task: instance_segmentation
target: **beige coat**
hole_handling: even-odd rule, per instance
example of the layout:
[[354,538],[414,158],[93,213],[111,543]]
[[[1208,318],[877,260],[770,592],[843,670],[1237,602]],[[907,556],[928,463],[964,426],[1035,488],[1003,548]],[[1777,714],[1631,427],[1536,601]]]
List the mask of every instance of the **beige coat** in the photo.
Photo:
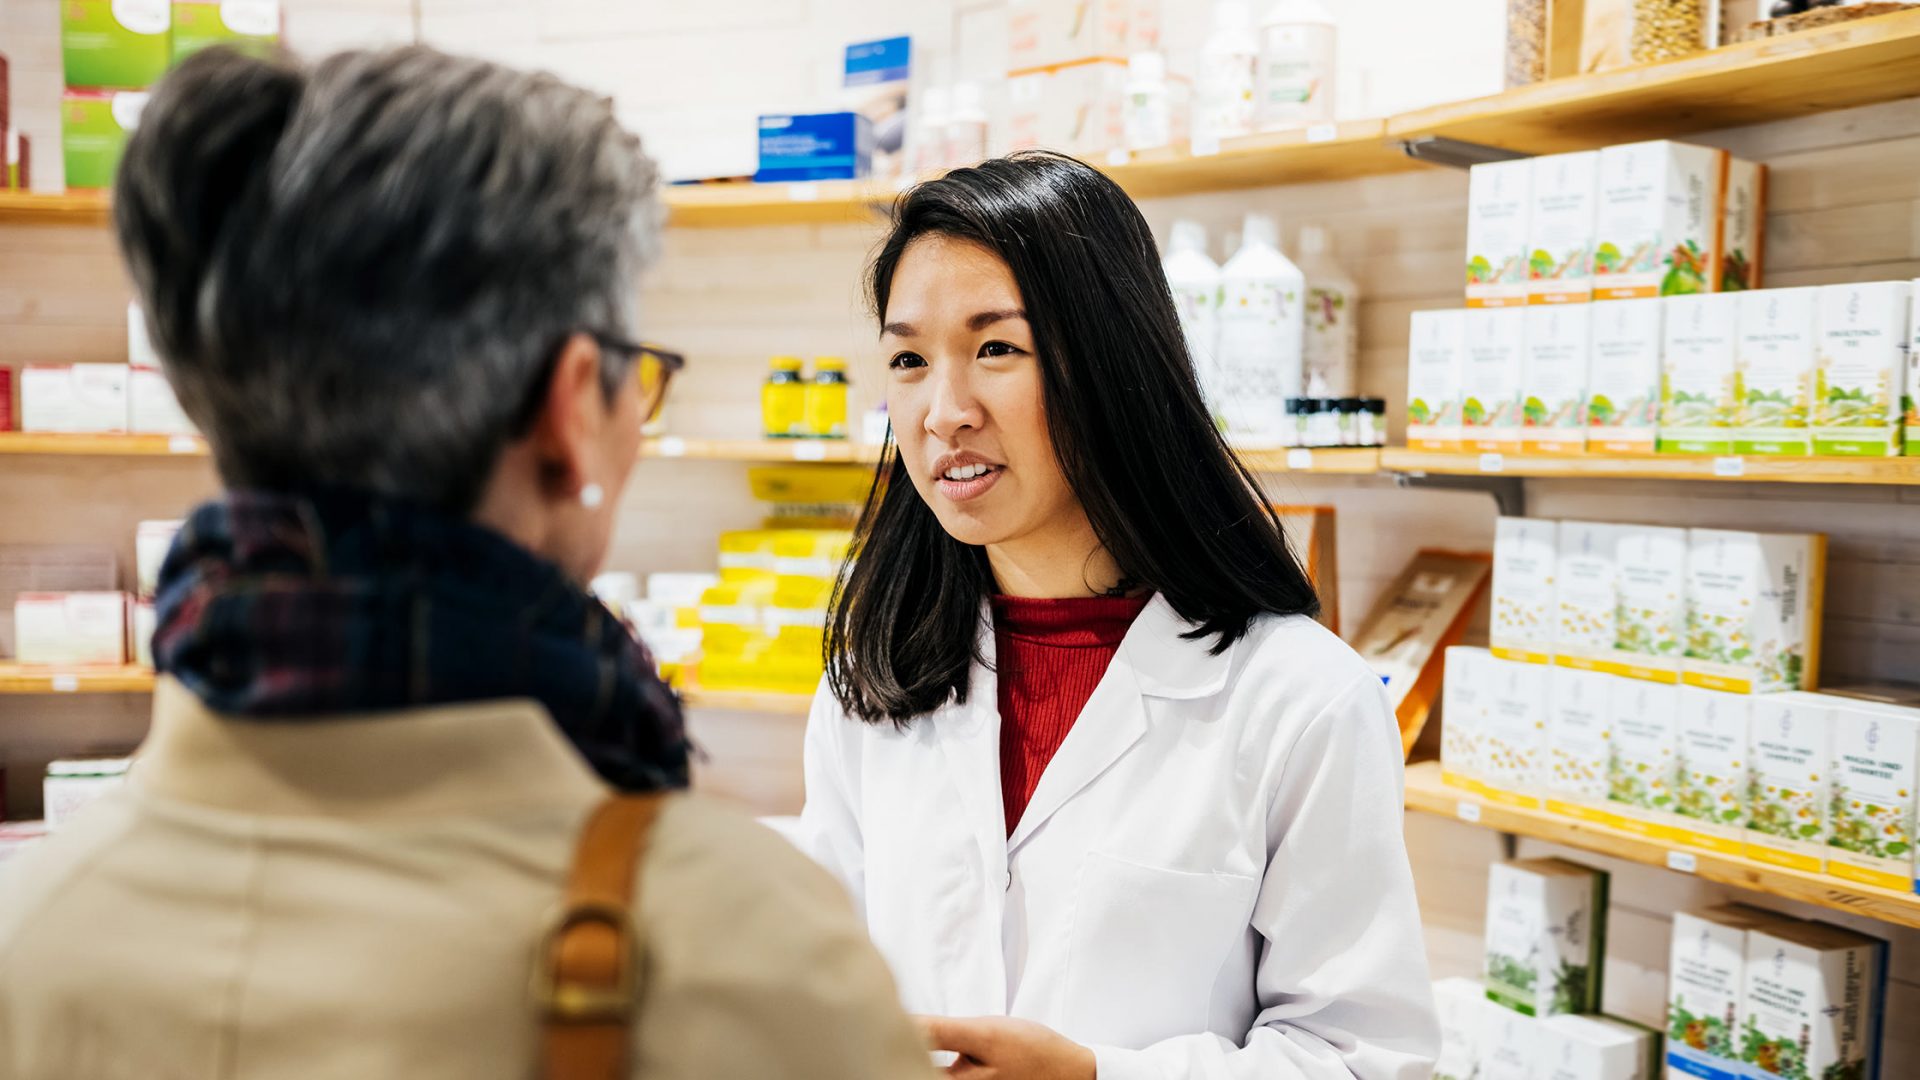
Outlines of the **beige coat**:
[[[538,1034],[527,987],[541,919],[557,901],[579,824],[606,791],[534,702],[510,701],[363,718],[267,723],[223,720],[177,683],[161,682],[152,730],[127,784],[42,845],[8,864],[0,895],[0,1080],[399,1080],[531,1078]],[[663,1078],[893,1078],[930,1074],[929,1059],[899,1006],[891,980],[834,881],[767,828],[695,796],[674,800],[659,819],[638,890],[647,961],[633,1077]]]

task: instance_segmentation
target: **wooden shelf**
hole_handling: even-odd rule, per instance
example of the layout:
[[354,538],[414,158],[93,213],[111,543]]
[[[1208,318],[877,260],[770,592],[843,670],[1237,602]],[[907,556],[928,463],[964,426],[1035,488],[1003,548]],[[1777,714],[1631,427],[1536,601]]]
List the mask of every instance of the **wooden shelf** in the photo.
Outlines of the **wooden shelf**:
[[1381,451],[1376,448],[1316,448],[1318,449],[1238,450],[1237,454],[1249,469],[1257,473],[1297,472],[1345,475],[1370,475],[1380,472]]
[[1390,446],[1381,453],[1381,468],[1391,472],[1450,475],[1498,475],[1529,478],[1602,478],[1920,486],[1920,457],[1880,458],[1654,455],[1643,456],[1488,454],[1425,451]]
[[102,225],[107,222],[109,203],[106,192],[89,190],[54,194],[44,194],[16,191],[0,191],[0,224],[31,224]]
[[1360,119],[1285,131],[1259,134],[1222,141],[1218,154],[1195,156],[1185,146],[1161,148],[1096,162],[1136,199],[1299,183],[1339,180],[1414,170],[1424,166],[1407,156],[1386,134],[1388,122],[1381,119]]
[[663,191],[671,225],[682,227],[729,227],[798,224],[834,224],[882,221],[898,192],[895,186],[862,181],[818,181],[810,182],[759,184],[745,182],[668,186]]
[[1822,874],[1777,867],[1741,857],[1694,850],[1533,809],[1508,806],[1443,782],[1438,762],[1422,762],[1407,767],[1405,805],[1410,810],[1467,821],[1492,830],[1542,840],[1647,865],[1675,869],[1688,865],[1699,878],[1907,926],[1920,927],[1920,895],[1833,879]]
[[682,701],[687,708],[715,711],[749,712],[783,716],[804,717],[811,711],[812,696],[807,694],[769,692],[713,691],[693,687],[680,689]]
[[106,694],[149,693],[155,686],[155,675],[150,669],[134,666],[42,666],[0,662],[0,694],[48,694],[71,693]]
[[206,441],[196,436],[139,435],[131,434],[65,434],[8,432],[0,434],[0,455],[140,457],[151,456],[207,456]]
[[839,440],[713,440],[668,436],[646,440],[643,452],[645,458],[708,460],[759,463],[796,463],[873,464],[879,461],[882,447]]

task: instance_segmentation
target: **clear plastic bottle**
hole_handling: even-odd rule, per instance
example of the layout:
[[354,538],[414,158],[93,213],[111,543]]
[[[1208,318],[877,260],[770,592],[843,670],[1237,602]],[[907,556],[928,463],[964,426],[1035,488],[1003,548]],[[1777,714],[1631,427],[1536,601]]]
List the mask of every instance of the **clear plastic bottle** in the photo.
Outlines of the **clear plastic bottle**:
[[1249,134],[1253,131],[1254,71],[1258,55],[1258,39],[1252,28],[1248,4],[1242,0],[1217,0],[1213,13],[1213,28],[1202,46],[1192,134],[1196,154],[1216,152],[1221,139]]
[[1160,53],[1147,52],[1133,55],[1129,61],[1124,127],[1126,149],[1130,151],[1148,150],[1166,146],[1172,142],[1172,119],[1165,59]]
[[1298,264],[1306,280],[1304,368],[1309,385],[1318,377],[1322,387],[1308,392],[1326,396],[1342,397],[1355,394],[1358,368],[1357,318],[1359,307],[1359,292],[1353,280],[1331,259],[1328,233],[1321,226],[1309,225],[1301,228]]
[[1232,441],[1251,447],[1282,446],[1286,398],[1299,395],[1303,382],[1304,310],[1305,276],[1277,247],[1278,227],[1273,218],[1251,213],[1246,217],[1240,248],[1223,268],[1216,365],[1225,432]]
[[1218,317],[1221,298],[1222,272],[1207,254],[1205,228],[1196,221],[1178,220],[1173,223],[1163,268],[1173,298],[1195,371],[1216,423],[1223,422],[1215,360],[1218,338]]
[[1335,120],[1334,100],[1337,23],[1331,12],[1318,0],[1279,0],[1262,20],[1256,80],[1255,125],[1262,131],[1286,129]]
[[989,120],[985,107],[982,87],[976,82],[961,82],[954,85],[952,92],[952,109],[947,122],[946,166],[955,168],[975,164],[988,157],[988,128]]

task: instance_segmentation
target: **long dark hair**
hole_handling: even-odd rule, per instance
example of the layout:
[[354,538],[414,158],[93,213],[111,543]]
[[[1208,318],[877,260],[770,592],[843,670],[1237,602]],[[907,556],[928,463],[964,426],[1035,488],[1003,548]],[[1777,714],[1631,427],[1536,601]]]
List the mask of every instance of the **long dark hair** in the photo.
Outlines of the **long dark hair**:
[[[1128,581],[1158,591],[1194,628],[1185,636],[1224,651],[1260,614],[1315,614],[1319,603],[1308,578],[1290,552],[1277,517],[1258,495],[1257,483],[1220,436],[1202,396],[1150,230],[1135,205],[1113,181],[1084,163],[1053,153],[1025,152],[959,170],[911,189],[896,206],[891,230],[870,268],[868,284],[875,316],[884,322],[894,272],[906,248],[919,237],[937,235],[980,244],[1006,262],[1021,293],[1041,367],[1045,409],[1055,454],[1096,535]],[[901,724],[967,695],[984,601],[995,587],[983,550],[952,538],[917,492],[897,449],[889,443],[857,530],[854,561],[841,573],[825,643],[830,688],[848,714],[868,721]]]

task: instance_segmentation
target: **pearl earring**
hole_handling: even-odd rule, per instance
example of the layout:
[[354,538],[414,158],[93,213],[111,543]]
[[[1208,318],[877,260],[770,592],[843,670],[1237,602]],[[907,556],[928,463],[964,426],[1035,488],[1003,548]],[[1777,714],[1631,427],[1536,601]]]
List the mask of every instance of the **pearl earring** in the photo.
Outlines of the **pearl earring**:
[[590,482],[581,489],[578,496],[581,505],[588,509],[595,509],[603,504],[605,496],[604,489],[597,483]]

